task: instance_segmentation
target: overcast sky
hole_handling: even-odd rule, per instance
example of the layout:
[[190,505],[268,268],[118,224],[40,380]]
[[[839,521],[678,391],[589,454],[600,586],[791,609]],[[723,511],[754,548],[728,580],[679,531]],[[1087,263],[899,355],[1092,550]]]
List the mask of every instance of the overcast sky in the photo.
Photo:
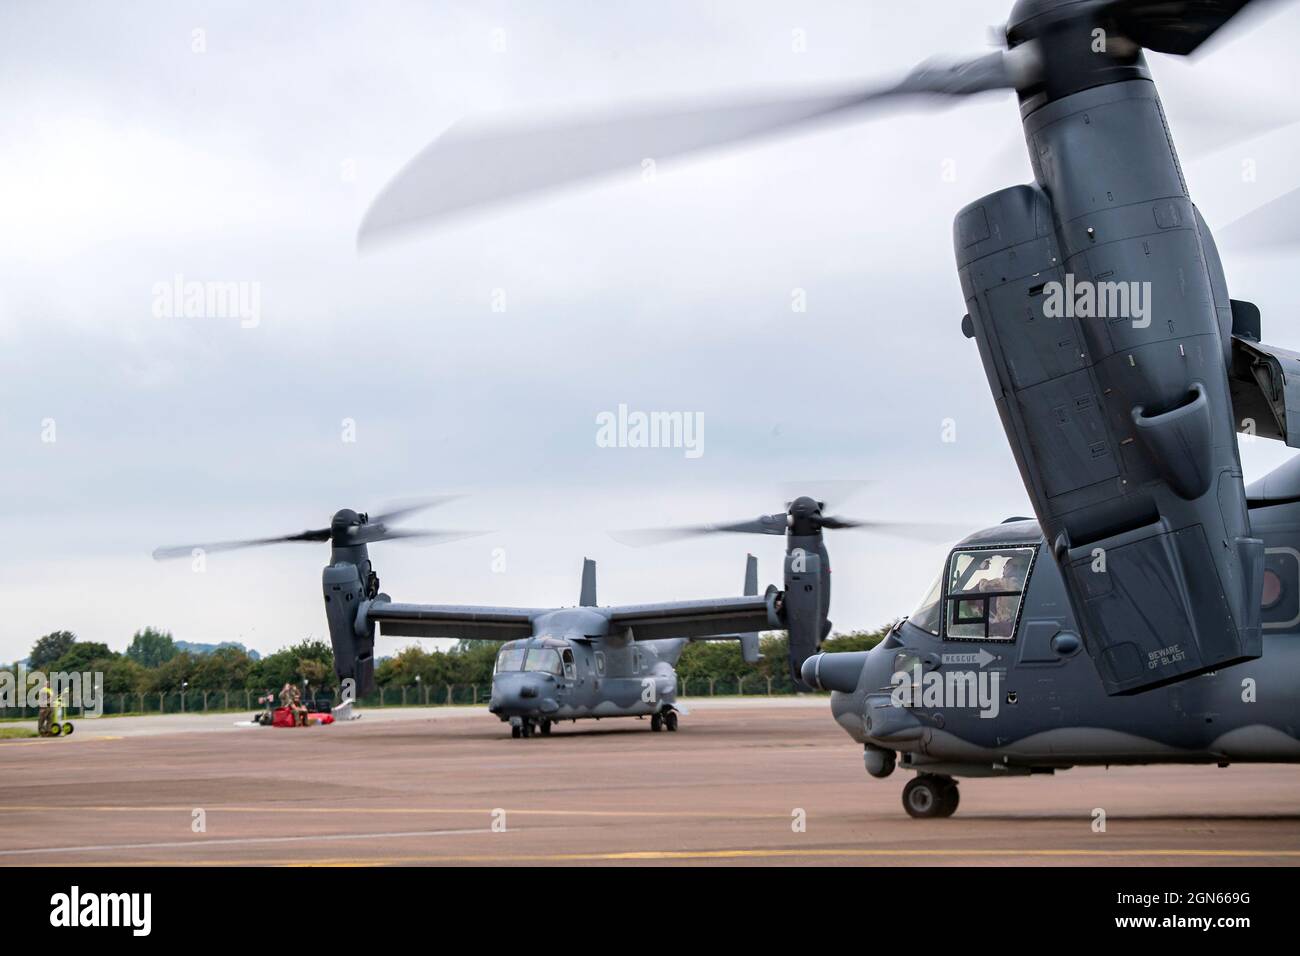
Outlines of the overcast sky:
[[[372,548],[385,590],[398,600],[535,606],[576,602],[582,557],[597,558],[603,604],[738,594],[746,549],[759,555],[762,583],[780,583],[781,539],[726,536],[645,550],[610,541],[608,529],[745,518],[783,508],[787,482],[871,478],[875,483],[837,510],[856,516],[985,526],[1029,508],[972,343],[958,331],[963,308],[951,247],[951,218],[963,203],[1030,178],[1013,97],[994,93],[939,112],[895,115],[704,158],[662,163],[651,183],[634,171],[357,255],[355,231],[368,204],[403,163],[459,117],[493,111],[548,115],[596,104],[748,91],[788,91],[884,77],[933,54],[981,53],[1007,2],[661,2],[635,5],[528,0],[512,3],[7,3],[0,10],[0,449],[0,500],[7,536],[0,568],[0,661],[25,656],[36,636],[60,628],[123,650],[135,629],[152,624],[190,641],[240,640],[264,652],[326,630],[318,580],[328,546],[303,544],[209,557],[206,573],[149,558],[155,545],[283,533],[325,525],[336,508],[372,509],[412,494],[466,493],[424,523],[494,532],[456,545]],[[1300,183],[1295,166],[1300,5],[1289,4],[1226,37],[1192,64],[1151,57],[1195,199],[1216,227]],[[837,628],[872,627],[910,611],[939,570],[946,545],[845,533],[831,535]],[[1300,349],[1289,258],[1226,254],[1231,293],[1261,305],[1266,340]],[[635,410],[700,413],[704,451],[597,447],[596,416],[624,404]],[[256,283],[260,321],[156,316],[155,286],[183,280]],[[1262,440],[1242,451],[1249,479],[1286,460],[1286,448]],[[941,441],[944,419],[956,421],[956,442]],[[792,312],[794,290],[805,290],[807,312]]]

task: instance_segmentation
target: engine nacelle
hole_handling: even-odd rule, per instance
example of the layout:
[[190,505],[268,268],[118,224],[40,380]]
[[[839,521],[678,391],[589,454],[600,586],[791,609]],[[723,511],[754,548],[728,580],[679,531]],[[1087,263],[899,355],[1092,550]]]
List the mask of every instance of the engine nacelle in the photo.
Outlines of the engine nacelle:
[[[1110,695],[1137,692],[1259,656],[1263,542],[1250,536],[1216,304],[1200,251],[1197,218],[1188,199],[1139,202],[1118,192],[1095,213],[1060,215],[1043,189],[1027,184],[996,192],[964,208],[955,220],[955,247],[969,318],[962,327],[975,338],[1005,431],[1050,550],[1059,564],[1087,647]],[[1100,295],[1140,281],[1147,294],[1146,317],[1077,314],[1079,310],[1056,308],[1086,282]],[[1077,134],[1054,129],[1038,146],[1056,162],[1091,163],[1087,123],[1075,116],[1057,125],[1079,126]],[[1110,103],[1098,106],[1088,121],[1101,124]],[[1103,174],[1104,156],[1091,169]]]
[[782,601],[782,619],[788,634],[790,667],[796,683],[802,686],[801,670],[804,662],[819,650],[820,644],[830,629],[830,623],[826,618],[828,590],[825,586],[828,569],[823,567],[824,559],[820,553],[795,545],[787,552],[784,563],[784,589]]
[[367,589],[358,565],[348,562],[338,562],[324,569],[322,580],[327,621],[334,657],[335,670],[340,681],[353,680],[357,696],[370,692],[374,686],[374,647],[375,625],[369,621],[365,612],[368,601]]

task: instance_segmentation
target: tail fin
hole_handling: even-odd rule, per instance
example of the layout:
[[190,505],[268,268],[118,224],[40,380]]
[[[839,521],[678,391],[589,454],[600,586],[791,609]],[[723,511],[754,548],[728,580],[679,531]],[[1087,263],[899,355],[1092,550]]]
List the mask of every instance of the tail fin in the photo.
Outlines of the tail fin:
[[[743,660],[747,663],[756,663],[761,657],[759,641],[760,636],[758,632],[752,632],[739,635]],[[758,579],[757,558],[752,554],[748,554],[747,559],[743,594],[747,596],[754,596],[758,594]]]
[[579,605],[585,607],[597,607],[596,577],[596,562],[590,559],[584,558]]

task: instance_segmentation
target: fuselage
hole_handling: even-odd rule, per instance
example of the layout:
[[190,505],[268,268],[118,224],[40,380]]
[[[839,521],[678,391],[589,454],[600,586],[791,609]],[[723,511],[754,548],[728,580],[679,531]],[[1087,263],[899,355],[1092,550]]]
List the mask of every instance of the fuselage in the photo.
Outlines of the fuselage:
[[[918,612],[898,625],[880,645],[863,655],[857,687],[832,693],[832,711],[837,722],[869,751],[897,751],[904,766],[951,775],[992,775],[1052,770],[1080,764],[1300,762],[1300,504],[1289,502],[1253,508],[1251,525],[1265,542],[1267,558],[1265,601],[1263,608],[1264,653],[1263,657],[1132,696],[1108,696],[1091,656],[1082,648],[1078,624],[1036,522],[1014,521],[972,535],[955,547],[946,562],[934,614],[929,596]],[[970,566],[967,556],[1002,555],[1031,548],[1034,558],[1010,626],[996,638],[972,639],[958,608],[955,566]]]
[[651,716],[673,706],[676,699],[676,675],[673,667],[687,641],[680,639],[634,641],[623,635],[609,633],[608,618],[596,608],[566,608],[537,617],[532,637],[502,644],[494,671],[489,710],[503,720],[537,719],[554,721],[627,716]]

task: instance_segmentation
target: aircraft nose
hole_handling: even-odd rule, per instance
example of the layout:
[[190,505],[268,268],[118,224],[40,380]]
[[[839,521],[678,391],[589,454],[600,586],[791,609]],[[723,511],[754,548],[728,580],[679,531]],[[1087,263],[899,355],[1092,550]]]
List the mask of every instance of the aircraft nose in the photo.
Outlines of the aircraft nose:
[[497,676],[493,685],[490,707],[491,712],[529,711],[536,708],[542,695],[541,683],[534,674],[510,674]]
[[852,693],[857,687],[869,652],[859,651],[855,652],[822,653],[811,656],[804,663],[801,669],[801,677],[805,683],[817,689]]

